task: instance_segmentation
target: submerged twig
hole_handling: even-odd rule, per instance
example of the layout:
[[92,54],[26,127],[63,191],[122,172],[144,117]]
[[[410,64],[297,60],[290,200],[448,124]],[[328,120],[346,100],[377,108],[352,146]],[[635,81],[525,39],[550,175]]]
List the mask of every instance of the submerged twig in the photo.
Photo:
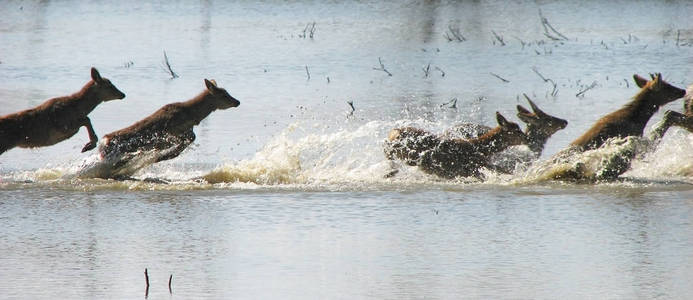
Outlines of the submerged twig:
[[382,62],[381,57],[378,57],[379,62],[380,66],[379,68],[372,68],[375,70],[382,71],[388,74],[388,76],[394,76],[387,70]]
[[164,63],[166,68],[167,74],[168,72],[171,76],[171,79],[177,78],[179,77],[172,69],[168,59],[165,49],[163,52],[164,58]]
[[506,79],[494,73],[490,72],[490,76],[491,75],[499,79],[505,83],[509,83],[509,80]]

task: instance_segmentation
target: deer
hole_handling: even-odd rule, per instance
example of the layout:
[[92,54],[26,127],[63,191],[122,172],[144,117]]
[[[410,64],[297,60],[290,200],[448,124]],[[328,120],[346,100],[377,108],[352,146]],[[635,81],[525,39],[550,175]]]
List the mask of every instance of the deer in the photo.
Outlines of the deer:
[[[525,134],[527,135],[527,141],[526,145],[532,153],[535,159],[540,157],[547,142],[550,137],[557,132],[567,127],[568,121],[548,114],[543,111],[525,94],[524,95],[533,111],[530,111],[521,105],[517,105],[517,115],[520,120],[526,124]],[[488,126],[472,123],[462,123],[446,130],[442,136],[449,137],[474,138],[489,132],[492,128]]]
[[0,154],[5,152],[15,147],[26,148],[33,148],[51,146],[68,139],[75,135],[83,125],[86,129],[89,137],[89,142],[83,146],[81,152],[85,152],[96,148],[98,137],[95,132],[88,114],[103,102],[124,98],[125,94],[112,84],[110,80],[102,77],[95,67],[91,67],[91,80],[84,85],[80,91],[70,95],[50,99],[35,107],[0,117]]
[[[483,180],[483,175],[479,169],[490,166],[489,159],[492,154],[502,151],[511,146],[527,143],[527,136],[516,123],[509,121],[498,112],[496,112],[497,127],[479,137],[467,139],[459,138],[447,138],[418,128],[410,127],[396,128],[390,131],[385,144],[385,155],[390,160],[399,159],[411,166],[417,166],[426,173],[433,174],[443,178],[449,179],[457,177],[475,177]],[[392,176],[395,172],[387,175]]]
[[[193,128],[214,111],[227,109],[240,106],[240,102],[229,94],[225,89],[218,87],[216,81],[204,79],[206,89],[188,101],[171,103],[163,106],[152,114],[128,127],[106,134],[102,139],[98,150],[101,159],[109,165],[108,171],[97,175],[102,178],[127,179],[138,170],[150,164],[172,159],[178,157],[196,138]],[[142,154],[153,155],[152,159],[134,166],[128,164]]]
[[[664,81],[659,73],[650,75],[650,81],[636,74],[632,77],[640,90],[630,102],[626,103],[623,107],[604,116],[596,121],[591,128],[571,143],[565,152],[582,152],[599,148],[608,140],[615,138],[642,137],[644,129],[649,120],[662,106],[685,96],[686,91]],[[595,177],[598,180],[612,180],[624,173],[630,168],[631,161],[636,155],[635,150],[630,147],[606,160]]]

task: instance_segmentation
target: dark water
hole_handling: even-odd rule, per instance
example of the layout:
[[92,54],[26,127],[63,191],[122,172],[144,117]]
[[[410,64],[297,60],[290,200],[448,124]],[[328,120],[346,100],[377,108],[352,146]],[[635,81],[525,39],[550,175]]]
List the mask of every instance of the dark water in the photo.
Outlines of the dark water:
[[[13,149],[0,157],[0,298],[139,298],[145,295],[143,268],[150,270],[149,299],[188,298],[314,299],[605,298],[688,298],[693,292],[689,283],[693,269],[692,182],[693,136],[679,129],[670,130],[657,151],[637,160],[622,182],[587,185],[546,182],[526,173],[511,176],[488,174],[489,182],[443,181],[403,166],[396,178],[383,178],[390,168],[382,153],[382,142],[391,128],[409,124],[438,132],[462,120],[493,125],[495,110],[516,121],[515,108],[525,92],[546,111],[570,122],[548,142],[542,160],[562,149],[602,115],[617,108],[637,92],[631,75],[662,72],[666,81],[683,88],[691,84],[693,56],[693,8],[690,2],[404,2],[317,3],[307,2],[154,2],[6,1],[0,5],[0,115],[26,109],[49,98],[77,91],[89,78],[89,67],[94,66],[128,96],[122,101],[103,103],[89,115],[99,136],[130,125],[168,102],[187,100],[204,89],[203,78],[213,78],[242,103],[238,108],[215,112],[195,129],[198,139],[178,158],[142,170],[135,177],[173,180],[172,184],[77,179],[80,169],[97,159],[93,153],[79,153],[88,138],[84,130],[62,144],[38,149]],[[546,36],[541,17],[568,39],[555,41]],[[164,49],[178,78],[172,80],[162,67]],[[315,22],[314,38],[302,37],[304,28]],[[466,41],[447,40],[457,28]],[[212,184],[191,180],[199,175],[217,180]],[[556,81],[555,90],[536,73]],[[681,100],[664,107],[681,111]],[[170,273],[173,277],[171,296],[167,286]],[[648,129],[662,117],[659,112],[649,124]],[[392,77],[379,69],[379,58]],[[355,103],[353,116],[346,101]],[[456,108],[446,104],[456,97]],[[593,83],[595,87],[575,96]]]

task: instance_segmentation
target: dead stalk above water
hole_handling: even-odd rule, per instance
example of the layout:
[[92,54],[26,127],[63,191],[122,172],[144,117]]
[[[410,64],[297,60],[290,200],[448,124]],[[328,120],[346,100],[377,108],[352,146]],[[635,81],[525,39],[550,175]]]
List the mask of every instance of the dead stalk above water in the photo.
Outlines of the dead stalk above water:
[[545,82],[551,83],[553,87],[551,94],[551,96],[556,96],[558,91],[556,82],[549,78],[544,77],[538,70],[536,67],[532,67],[532,70]]
[[[544,35],[548,37],[550,39],[555,41],[562,40],[569,40],[566,36],[557,31],[549,22],[547,18],[543,16],[541,9],[540,8],[539,13],[541,23],[544,29]],[[552,35],[551,32],[556,35],[556,36]]]
[[441,77],[445,77],[446,74],[445,73],[442,69],[436,66],[435,69],[441,72]]
[[165,71],[170,74],[172,80],[179,77],[172,69],[168,59],[165,49],[163,52],[164,57],[164,61]]
[[311,22],[313,23],[307,23],[302,32],[302,34],[298,34],[300,38],[304,38],[308,37],[313,40],[316,27],[316,22]]
[[145,292],[145,300],[148,297],[149,283],[148,271],[146,267],[144,273],[145,277],[145,281],[146,285]]
[[503,82],[505,83],[509,83],[509,80],[506,79],[494,73],[490,72],[490,76],[491,75],[497,78]]
[[381,57],[378,57],[379,62],[380,66],[379,68],[373,67],[373,70],[383,71],[383,72],[387,73],[388,76],[393,76],[385,67],[383,63],[382,62]]
[[466,41],[466,39],[460,32],[460,31],[459,27],[454,27],[450,24],[448,27],[448,32],[445,32],[444,36],[448,41],[449,42],[455,41],[462,42]]
[[456,109],[457,108],[456,104],[458,100],[456,97],[454,98],[451,99],[451,100],[440,105],[441,108],[447,105],[451,105],[448,107],[450,108]]
[[[496,40],[501,44],[499,45],[504,46],[507,44],[504,41],[503,37],[499,35],[493,30],[492,31],[492,32],[494,36],[495,40]],[[494,40],[494,44],[495,46],[495,42]]]
[[585,96],[584,95],[584,93],[596,87],[597,85],[597,81],[594,81],[592,84],[584,88],[575,95],[577,97]]

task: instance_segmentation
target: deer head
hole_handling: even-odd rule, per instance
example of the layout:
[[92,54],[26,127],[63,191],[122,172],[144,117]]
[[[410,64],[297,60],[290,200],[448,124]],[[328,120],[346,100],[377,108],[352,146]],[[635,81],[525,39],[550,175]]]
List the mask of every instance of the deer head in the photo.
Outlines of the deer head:
[[498,112],[496,112],[496,117],[500,130],[500,136],[502,141],[508,145],[517,145],[524,144],[528,142],[527,136],[521,129],[517,123],[511,122],[506,119]]
[[205,84],[209,93],[212,97],[212,99],[218,109],[225,109],[239,106],[240,102],[236,99],[228,94],[226,90],[217,86],[216,81],[204,79]]
[[96,98],[102,101],[108,101],[118,99],[122,99],[126,96],[111,83],[111,81],[106,78],[101,77],[99,73],[96,68],[92,67],[91,70],[91,77],[94,83],[93,88]]
[[528,136],[538,134],[548,137],[560,130],[564,129],[568,123],[566,120],[552,116],[544,112],[532,101],[528,99],[529,104],[531,107],[533,112],[531,112],[522,106],[517,104],[517,115],[520,120],[527,124],[527,129],[526,133]]
[[642,92],[647,92],[648,100],[652,102],[653,105],[660,106],[668,103],[685,96],[686,91],[671,85],[663,80],[660,72],[655,74],[650,74],[651,80],[649,81],[642,77],[636,74],[633,77],[637,86],[640,87]]

